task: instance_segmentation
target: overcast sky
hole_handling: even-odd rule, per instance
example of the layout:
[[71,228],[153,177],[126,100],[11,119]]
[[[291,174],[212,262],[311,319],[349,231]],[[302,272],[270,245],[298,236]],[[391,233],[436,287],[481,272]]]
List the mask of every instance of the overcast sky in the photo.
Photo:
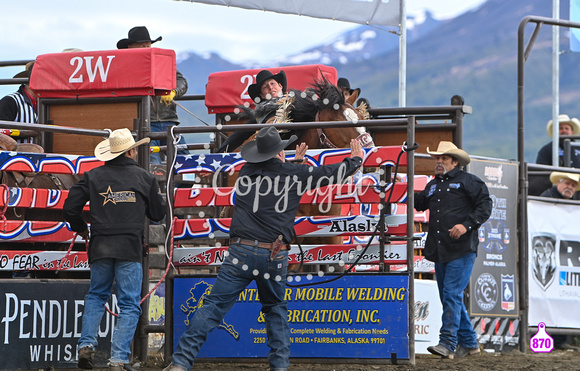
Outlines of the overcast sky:
[[[115,49],[116,41],[127,36],[127,31],[134,26],[143,25],[148,27],[152,37],[163,36],[163,40],[155,45],[164,48],[173,49],[178,53],[189,50],[199,53],[214,51],[234,62],[261,59],[268,55],[283,55],[301,51],[321,43],[340,33],[357,25],[350,23],[296,16],[171,0],[100,0],[96,1],[76,0],[15,0],[2,2],[2,35],[0,42],[1,60],[33,59],[40,54],[58,52],[65,48],[75,47],[85,50],[100,50]],[[408,14],[414,14],[428,8],[439,18],[453,17],[479,5],[486,0],[407,0]]]

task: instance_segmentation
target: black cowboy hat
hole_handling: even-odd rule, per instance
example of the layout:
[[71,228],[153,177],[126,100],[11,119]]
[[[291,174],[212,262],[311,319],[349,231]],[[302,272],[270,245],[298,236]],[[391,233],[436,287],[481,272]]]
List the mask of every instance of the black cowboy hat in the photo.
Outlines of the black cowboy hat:
[[150,34],[145,26],[137,26],[128,31],[128,38],[122,39],[118,41],[117,46],[118,49],[127,49],[129,45],[134,43],[149,42],[154,43],[163,39],[160,35],[155,41],[150,38]]
[[338,87],[344,89],[348,90],[351,95],[356,91],[358,91],[360,96],[360,94],[361,88],[351,89],[349,80],[341,77],[341,78],[338,79],[337,84]]
[[277,155],[278,153],[297,140],[297,136],[293,135],[287,140],[282,140],[277,130],[273,125],[260,130],[256,136],[256,140],[246,143],[241,150],[241,155],[243,159],[250,163],[257,163],[269,160]]
[[262,70],[257,74],[256,79],[256,84],[251,84],[248,88],[248,92],[253,102],[256,98],[260,98],[261,88],[264,83],[265,82],[270,79],[273,79],[282,85],[282,92],[285,93],[287,86],[287,80],[285,72],[282,69],[278,74],[274,74],[268,70]]

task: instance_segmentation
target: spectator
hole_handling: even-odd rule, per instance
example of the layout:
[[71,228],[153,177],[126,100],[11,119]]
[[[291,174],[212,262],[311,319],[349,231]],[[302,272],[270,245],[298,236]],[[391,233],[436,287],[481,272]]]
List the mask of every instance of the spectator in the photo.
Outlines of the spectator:
[[574,196],[577,190],[578,183],[580,179],[580,175],[575,173],[552,172],[550,175],[550,181],[552,182],[553,186],[543,192],[540,196],[545,197],[565,199],[572,199]]
[[85,239],[89,239],[89,231],[83,215],[83,207],[89,200],[91,227],[90,246],[88,251],[90,267],[90,287],[85,299],[81,336],[78,342],[78,367],[85,369],[93,369],[92,358],[96,347],[100,324],[105,311],[105,305],[111,294],[112,285],[115,280],[120,311],[113,333],[111,345],[110,370],[120,371],[129,367],[132,342],[141,312],[142,266],[145,216],[155,221],[163,219],[165,215],[165,203],[159,193],[158,184],[154,176],[137,164],[137,146],[150,142],[148,138],[135,142],[129,129],[119,129],[112,132],[108,138],[97,145],[95,149],[95,156],[106,163],[84,174],[83,178],[71,188],[63,209],[65,220],[70,224],[70,228]]
[[[171,91],[168,95],[160,96],[152,96],[151,101],[150,116],[151,132],[166,132],[168,127],[180,124],[174,100],[174,98],[184,96],[188,89],[188,85],[187,81],[181,73],[176,70],[176,88]],[[154,40],[151,39],[148,29],[142,25],[131,29],[128,33],[128,38],[118,41],[117,46],[118,49],[145,48],[150,48],[153,43],[160,41],[163,38],[160,36]],[[150,153],[150,164],[162,164],[160,153]],[[151,146],[162,146],[167,145],[166,140],[151,140]],[[186,155],[190,152],[182,149],[177,151],[178,154]],[[181,137],[178,144],[186,144],[184,138]]]
[[[256,281],[265,319],[270,370],[283,371],[289,367],[290,339],[287,304],[284,299],[285,293],[289,244],[292,240],[295,217],[302,194],[309,189],[343,181],[341,176],[348,176],[355,172],[361,164],[364,153],[359,142],[355,140],[350,141],[351,156],[337,164],[315,167],[285,162],[284,147],[298,139],[294,135],[288,140],[282,140],[277,130],[272,126],[259,130],[255,141],[249,142],[242,148],[241,155],[247,162],[241,169],[238,177],[235,205],[230,231],[230,244],[227,257],[223,263],[209,295],[204,299],[203,306],[197,310],[179,341],[171,363],[165,371],[186,371],[190,369],[209,332],[219,325],[240,294],[250,282]],[[307,148],[303,142],[296,150],[297,158],[303,158]],[[281,193],[285,193],[287,203],[282,208],[279,202]]]
[[448,358],[459,358],[480,353],[479,346],[463,301],[463,291],[468,285],[477,253],[478,239],[478,228],[491,216],[492,202],[486,184],[475,175],[465,172],[460,168],[470,163],[470,157],[466,152],[456,147],[452,142],[441,141],[436,151],[426,151],[436,160],[435,178],[428,183],[423,191],[415,194],[415,209],[419,211],[430,210],[428,234],[424,251],[425,258],[435,263],[435,275],[443,308],[443,312],[438,345],[427,347],[428,352]]
[[[552,142],[549,142],[540,149],[537,155],[536,163],[538,164],[551,165],[563,167],[569,167],[580,168],[580,149],[572,148],[571,151],[571,163],[567,164],[564,164],[564,148],[563,143],[564,139],[560,138],[559,143],[559,154],[558,156],[559,160],[558,164],[552,164]],[[567,115],[563,114],[558,116],[559,128],[559,136],[577,135],[580,134],[580,121],[576,118],[571,118]],[[551,119],[547,124],[547,131],[550,137],[552,138],[553,124]]]
[[[37,101],[34,93],[30,87],[28,81],[27,83],[22,84],[17,91],[6,96],[0,100],[0,120],[6,121],[10,121],[33,124],[37,123]],[[34,61],[26,63],[25,70],[15,75],[14,78],[30,78],[34,64]],[[20,143],[32,143],[32,137],[24,137],[17,140]]]

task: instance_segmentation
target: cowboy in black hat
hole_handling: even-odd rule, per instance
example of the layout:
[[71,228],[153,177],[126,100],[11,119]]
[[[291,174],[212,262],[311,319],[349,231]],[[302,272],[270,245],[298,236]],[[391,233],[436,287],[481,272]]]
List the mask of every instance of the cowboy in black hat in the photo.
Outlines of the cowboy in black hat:
[[360,88],[352,89],[351,88],[349,80],[345,78],[341,77],[342,78],[339,78],[337,82],[337,86],[342,90],[345,97],[348,101],[348,98],[356,92],[357,98],[360,94],[361,90]]
[[[302,194],[314,188],[345,181],[341,175],[350,177],[361,165],[364,154],[359,141],[351,140],[351,156],[340,163],[317,167],[286,162],[284,149],[296,140],[296,135],[287,140],[281,139],[275,127],[270,126],[259,130],[255,141],[247,143],[242,149],[241,155],[247,162],[240,170],[236,188],[234,213],[231,221],[228,257],[222,265],[210,294],[205,297],[203,306],[198,309],[178,343],[171,364],[163,371],[185,371],[190,369],[209,332],[219,325],[242,291],[254,280],[261,289],[260,300],[268,334],[268,344],[271,349],[268,356],[270,370],[287,370],[289,366],[290,348],[290,335],[287,304],[285,298],[289,243],[293,240],[294,221]],[[308,148],[303,142],[296,150],[296,157],[303,158]]]
[[[287,87],[287,80],[285,72],[282,70],[275,74],[268,70],[261,70],[256,77],[256,83],[252,84],[248,87],[248,93],[256,106],[252,113],[254,117],[246,123],[265,123],[276,114],[276,110],[279,108],[278,99],[286,93]],[[228,151],[233,151],[245,142],[253,133],[249,131],[236,131],[231,134],[217,150],[218,153]]]
[[[170,91],[167,95],[151,97],[150,117],[151,127],[151,132],[167,132],[167,128],[176,125],[180,124],[174,100],[174,98],[184,96],[188,89],[187,81],[181,73],[176,70],[176,88]],[[144,26],[137,26],[128,31],[128,37],[118,41],[117,46],[118,49],[150,48],[152,44],[162,40],[161,35],[155,39],[151,39],[148,29]],[[160,153],[150,153],[150,164],[161,164],[162,162]],[[167,144],[165,140],[151,140],[151,146],[162,146]],[[178,150],[177,153],[183,155],[189,154],[188,150]],[[186,144],[184,138],[181,137],[178,144]]]
[[283,95],[286,91],[287,85],[287,80],[285,72],[282,70],[276,74],[274,74],[268,70],[262,70],[256,75],[256,84],[251,84],[248,88],[248,92],[252,100],[257,103],[267,100],[276,99]]

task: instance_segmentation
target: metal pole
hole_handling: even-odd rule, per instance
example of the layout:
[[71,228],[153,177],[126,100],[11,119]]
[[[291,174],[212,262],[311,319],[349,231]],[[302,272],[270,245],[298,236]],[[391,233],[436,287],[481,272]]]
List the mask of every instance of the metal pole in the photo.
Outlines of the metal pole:
[[[552,130],[552,166],[558,166],[559,162],[558,160],[559,154],[559,119],[558,121],[559,113],[559,43],[560,27],[552,27],[552,89],[553,93],[552,104],[552,121],[553,125]],[[553,8],[552,10],[554,19],[559,19],[560,0],[553,0]],[[564,166],[568,166],[566,163]]]
[[[414,309],[415,305],[414,292],[414,207],[414,185],[415,163],[414,151],[408,151],[407,154],[407,196],[407,246],[407,266],[409,277],[409,290],[408,294],[409,312],[409,346],[410,364],[415,365],[415,313]],[[407,147],[413,147],[415,140],[415,116],[408,116],[407,143]]]
[[406,62],[407,56],[406,43],[407,39],[406,18],[406,0],[400,0],[400,32],[399,59],[399,107],[406,107]]

